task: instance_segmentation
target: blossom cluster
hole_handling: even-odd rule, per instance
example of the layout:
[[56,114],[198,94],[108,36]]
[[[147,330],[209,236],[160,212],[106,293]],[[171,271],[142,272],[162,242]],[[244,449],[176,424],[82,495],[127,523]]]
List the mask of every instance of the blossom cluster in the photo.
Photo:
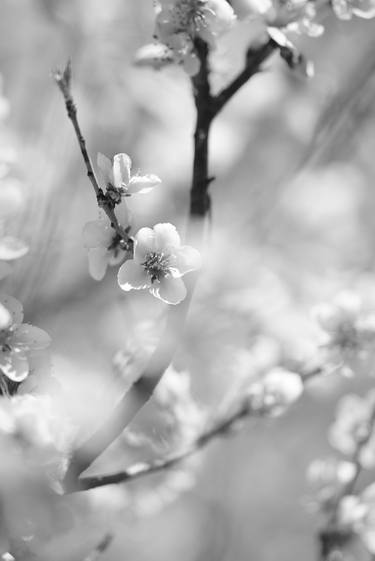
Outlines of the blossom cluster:
[[359,493],[355,492],[354,485],[361,469],[372,469],[375,465],[375,391],[370,391],[363,398],[354,394],[343,397],[338,405],[335,420],[329,431],[329,442],[343,457],[337,458],[333,457],[314,461],[308,471],[308,477],[314,488],[316,504],[317,508],[330,516],[334,513],[337,529],[343,532],[359,536],[371,553],[375,553],[375,486],[372,484]]
[[173,63],[181,65],[188,74],[192,76],[198,73],[200,68],[200,62],[196,52],[196,39],[203,39],[211,48],[215,47],[218,38],[230,29],[236,20],[235,12],[226,0],[159,0],[155,2],[156,16],[155,37],[157,42],[142,48],[138,53],[136,61],[139,65],[149,65],[158,68]]
[[275,367],[270,370],[259,380],[250,385],[247,393],[250,407],[252,412],[262,415],[278,416],[286,411],[289,406],[299,399],[303,392],[303,382],[300,375],[280,367]]
[[[198,269],[201,263],[199,252],[190,246],[182,245],[180,237],[175,227],[168,223],[157,224],[153,228],[143,227],[134,236],[131,250],[122,236],[112,226],[107,216],[85,224],[83,234],[89,257],[89,270],[94,279],[101,280],[105,275],[108,265],[114,266],[121,264],[118,273],[118,282],[122,290],[127,292],[131,290],[147,290],[155,297],[169,304],[178,304],[186,297],[186,288],[182,278],[186,273]],[[126,198],[136,194],[145,194],[161,182],[156,175],[131,175],[131,158],[125,153],[115,155],[112,162],[103,155],[99,155],[98,163],[106,194],[113,200],[118,221],[125,232],[130,232],[130,218]]]
[[[324,4],[319,5],[312,0],[235,0],[231,2],[224,0],[155,0],[156,19],[154,37],[156,42],[143,46],[137,53],[135,63],[139,66],[148,66],[158,70],[170,64],[180,65],[188,75],[193,76],[199,72],[200,62],[196,47],[196,40],[200,39],[206,42],[210,50],[214,49],[221,36],[230,31],[237,21],[242,18],[249,21],[252,26],[253,41],[262,43],[271,38],[281,47],[280,53],[283,54],[285,45],[291,45],[294,51],[294,46],[284,34],[290,32],[316,38],[324,34],[324,26],[319,22],[320,10],[324,9]],[[339,19],[348,20],[355,16],[366,19],[375,18],[375,0],[334,0],[330,5],[334,13]]]
[[371,310],[364,309],[361,299],[357,293],[350,291],[342,291],[329,303],[319,305],[314,309],[313,313],[322,333],[322,346],[327,352],[327,361],[344,373],[350,375],[357,369],[359,362],[364,361],[375,352],[375,313]]
[[2,96],[1,89],[1,75],[0,78],[0,281],[11,273],[12,269],[11,263],[27,254],[28,250],[27,246],[22,240],[8,232],[11,221],[19,214],[22,208],[23,200],[22,190],[19,183],[11,175],[11,165],[16,157],[15,152],[9,145],[6,135],[5,119],[8,113],[9,107],[8,101]]

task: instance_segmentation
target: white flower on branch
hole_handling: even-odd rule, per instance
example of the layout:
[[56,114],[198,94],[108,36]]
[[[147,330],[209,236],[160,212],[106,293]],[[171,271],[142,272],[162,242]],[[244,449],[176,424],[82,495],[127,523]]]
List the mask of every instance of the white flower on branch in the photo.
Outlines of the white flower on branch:
[[332,7],[335,14],[339,19],[346,20],[350,20],[353,16],[353,15],[363,19],[371,19],[375,17],[375,0],[332,0]]
[[315,38],[321,36],[325,28],[316,21],[317,13],[314,2],[307,0],[294,0],[290,1],[280,0],[246,0],[249,11],[252,16],[257,16],[264,21],[265,26],[269,27],[271,32],[273,28],[297,33],[310,36]]
[[355,463],[331,457],[323,459],[316,459],[310,465],[307,472],[307,479],[313,488],[317,503],[317,507],[322,510],[328,510],[332,504],[334,506],[343,486],[349,484],[354,478],[356,474]]
[[300,397],[303,392],[303,383],[300,375],[282,368],[276,367],[271,370],[260,380],[252,384],[248,391],[248,395],[251,409],[256,412],[273,416],[277,416],[281,414],[293,403]]
[[[144,65],[148,63],[155,68],[159,68],[171,62],[182,65],[186,72],[190,75],[194,75],[199,71],[200,63],[195,51],[194,40],[199,38],[208,43],[211,48],[215,47],[217,39],[231,28],[236,18],[233,9],[226,0],[157,0],[155,4],[157,14],[155,36],[159,42],[151,48],[151,46],[145,46],[137,55],[136,62]],[[166,46],[167,51],[161,49]]]
[[4,323],[0,329],[0,374],[15,382],[22,382],[28,375],[32,369],[34,360],[50,345],[50,337],[46,332],[39,328],[23,322],[23,311],[22,304],[14,298],[6,295],[0,295],[0,305],[8,312],[9,316],[8,322]]
[[371,391],[363,398],[354,394],[347,395],[340,400],[336,412],[336,419],[329,432],[329,440],[332,446],[345,455],[352,456],[358,451],[358,460],[363,468],[370,468],[375,466],[375,434],[373,421],[375,408],[375,392]]
[[363,309],[361,299],[358,294],[350,291],[342,291],[335,297],[331,303],[323,304],[315,307],[313,314],[318,324],[324,333],[322,344],[328,353],[328,359],[337,368],[341,368],[343,374],[352,375],[362,364],[371,370],[371,358],[375,350],[375,312]]
[[139,230],[134,239],[134,259],[126,261],[120,268],[118,275],[118,281],[121,288],[125,291],[147,289],[156,297],[169,304],[177,304],[185,298],[187,292],[185,285],[181,277],[187,273],[201,267],[201,257],[198,251],[192,247],[181,245],[181,240],[176,228],[171,223],[156,224],[153,229],[145,227]]
[[152,190],[155,186],[161,183],[160,178],[154,174],[140,175],[138,174],[132,175],[131,172],[132,163],[130,157],[124,153],[114,155],[112,163],[109,158],[99,152],[97,161],[101,177],[105,185],[107,192],[112,190],[116,192],[121,196],[129,196],[135,194],[142,194],[147,193]]
[[341,501],[338,510],[338,522],[341,527],[345,529],[353,532],[359,536],[370,553],[375,554],[375,484],[371,484],[363,490],[359,496],[353,495],[346,495]]

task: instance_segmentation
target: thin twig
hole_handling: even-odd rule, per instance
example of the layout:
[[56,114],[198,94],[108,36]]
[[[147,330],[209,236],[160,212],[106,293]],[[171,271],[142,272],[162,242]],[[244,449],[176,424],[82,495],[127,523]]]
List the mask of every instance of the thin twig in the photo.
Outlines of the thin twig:
[[235,94],[249,79],[260,71],[260,67],[277,48],[277,44],[270,38],[269,41],[259,47],[255,48],[250,47],[247,52],[245,66],[240,74],[214,98],[214,111],[216,115]]
[[87,148],[85,139],[82,133],[78,119],[76,106],[71,91],[71,66],[69,61],[63,72],[57,70],[54,74],[54,78],[64,98],[67,114],[73,126],[87,172],[87,175],[93,187],[96,197],[98,205],[107,215],[110,221],[112,227],[126,243],[133,243],[127,232],[119,223],[114,210],[113,200],[112,202],[103,191],[98,182],[93,167]]
[[342,486],[336,497],[327,521],[325,525],[319,532],[318,536],[320,544],[320,559],[323,561],[329,561],[333,552],[342,549],[350,540],[352,532],[343,530],[338,523],[338,513],[341,501],[346,496],[355,493],[355,487],[362,470],[361,455],[364,448],[372,437],[375,424],[375,407],[373,407],[371,414],[369,418],[366,433],[357,441],[357,445],[350,460],[354,467],[354,473],[352,478]]

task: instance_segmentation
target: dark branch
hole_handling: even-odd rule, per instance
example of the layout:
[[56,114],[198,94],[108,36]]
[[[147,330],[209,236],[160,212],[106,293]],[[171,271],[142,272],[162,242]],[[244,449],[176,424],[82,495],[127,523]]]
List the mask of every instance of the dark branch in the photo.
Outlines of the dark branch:
[[247,50],[245,67],[239,75],[214,98],[214,112],[215,116],[237,92],[249,79],[260,71],[261,66],[278,47],[276,43],[271,38],[269,41],[263,45],[256,47],[251,47]]

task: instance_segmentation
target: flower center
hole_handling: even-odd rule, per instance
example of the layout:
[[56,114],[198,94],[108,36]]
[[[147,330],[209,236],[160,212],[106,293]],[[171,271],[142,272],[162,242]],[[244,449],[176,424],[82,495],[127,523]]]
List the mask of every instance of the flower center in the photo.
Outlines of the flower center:
[[142,265],[151,278],[151,282],[159,281],[170,273],[170,266],[169,262],[170,256],[163,253],[152,252],[146,255],[146,259],[142,264]]

